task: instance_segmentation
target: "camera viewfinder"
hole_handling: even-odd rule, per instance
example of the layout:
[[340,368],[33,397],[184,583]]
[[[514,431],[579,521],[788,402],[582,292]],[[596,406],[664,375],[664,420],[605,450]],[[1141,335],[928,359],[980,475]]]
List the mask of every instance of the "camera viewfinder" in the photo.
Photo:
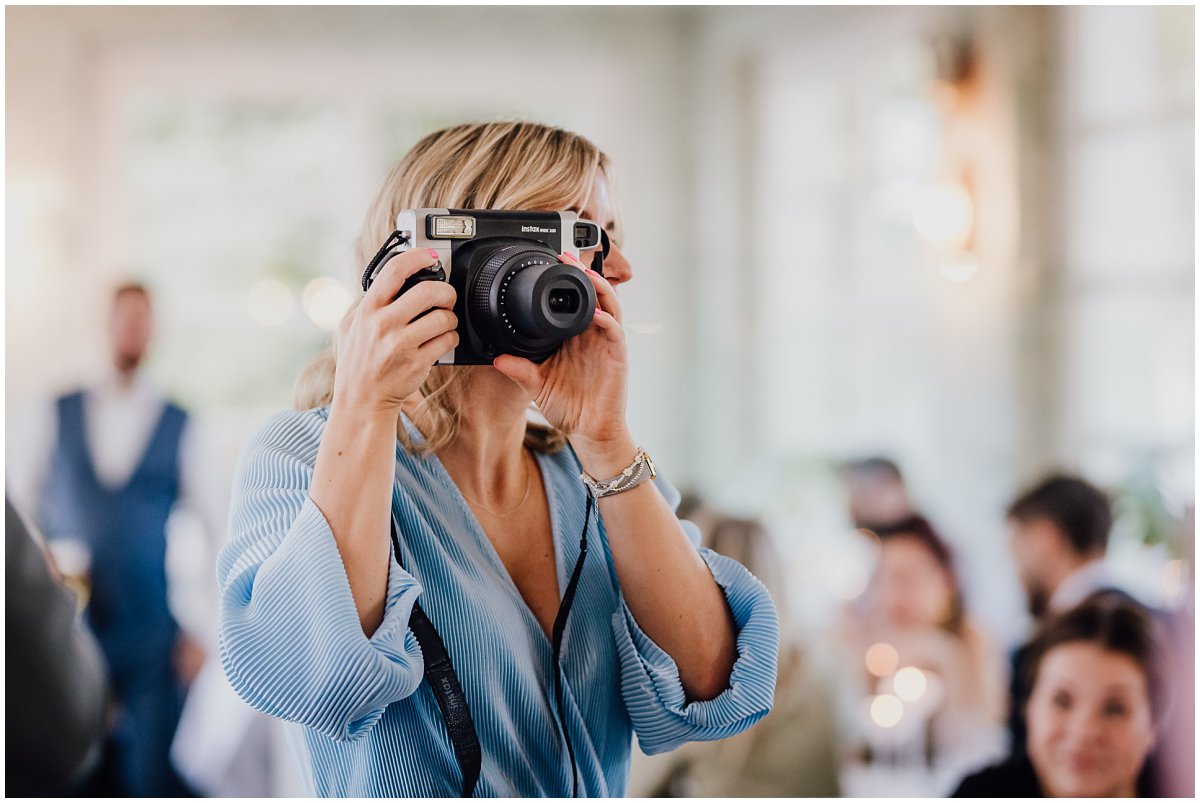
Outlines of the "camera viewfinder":
[[596,248],[600,245],[600,233],[599,228],[596,224],[585,221],[577,221],[574,226],[573,236],[575,247],[580,250],[588,250]]

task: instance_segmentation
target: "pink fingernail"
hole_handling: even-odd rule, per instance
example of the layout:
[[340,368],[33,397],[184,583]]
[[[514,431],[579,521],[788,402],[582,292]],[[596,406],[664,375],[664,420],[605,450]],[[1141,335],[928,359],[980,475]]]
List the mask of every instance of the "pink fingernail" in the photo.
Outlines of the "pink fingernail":
[[438,252],[434,249],[431,248],[427,250],[432,259],[440,259]]

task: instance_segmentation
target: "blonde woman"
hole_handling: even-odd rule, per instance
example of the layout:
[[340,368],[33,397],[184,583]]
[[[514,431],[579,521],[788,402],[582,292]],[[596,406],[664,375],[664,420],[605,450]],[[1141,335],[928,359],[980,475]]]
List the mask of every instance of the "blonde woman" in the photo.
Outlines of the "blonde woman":
[[[231,541],[219,560],[223,660],[232,684],[252,705],[296,724],[315,794],[381,796],[615,796],[625,793],[632,732],[645,752],[667,751],[688,740],[721,738],[742,731],[770,710],[776,670],[778,620],[768,593],[742,566],[699,547],[696,529],[674,517],[678,493],[660,480],[595,500],[595,516],[581,472],[601,480],[619,475],[643,454],[625,422],[627,355],[615,286],[631,279],[609,190],[609,161],[591,142],[565,131],[526,122],[456,126],[427,136],[392,170],[367,216],[357,247],[360,265],[389,237],[398,210],[423,207],[577,211],[614,235],[603,276],[584,269],[600,301],[592,324],[541,365],[507,354],[481,367],[430,366],[457,343],[454,290],[447,283],[425,282],[394,300],[405,279],[436,260],[419,248],[390,260],[339,329],[334,350],[309,367],[299,389],[301,411],[278,414],[247,444],[235,478]],[[453,733],[463,731],[457,716],[443,716],[437,684],[425,682],[424,652],[410,624],[416,607],[427,612],[456,671],[483,757],[475,786]],[[576,590],[557,655],[551,644],[565,587]],[[531,400],[551,428],[527,422]]]

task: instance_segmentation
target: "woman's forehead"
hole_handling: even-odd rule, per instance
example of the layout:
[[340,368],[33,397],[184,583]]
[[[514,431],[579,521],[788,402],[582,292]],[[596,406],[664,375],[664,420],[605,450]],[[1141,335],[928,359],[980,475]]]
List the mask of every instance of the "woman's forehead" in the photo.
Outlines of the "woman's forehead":
[[883,538],[880,542],[880,554],[896,558],[924,561],[940,565],[936,555],[918,536],[900,533]]
[[608,180],[603,171],[598,169],[595,174],[587,196],[581,204],[568,208],[578,214],[580,218],[593,222],[605,229],[614,244],[621,248],[624,238],[622,228],[613,203]]
[[1145,680],[1143,668],[1133,657],[1125,653],[1106,649],[1094,643],[1083,641],[1076,641],[1059,645],[1049,650],[1042,660],[1039,675],[1051,679],[1071,681],[1088,685],[1141,686]]
[[580,212],[581,216],[592,220],[606,227],[611,226],[615,217],[607,180],[601,172],[597,171],[587,197],[583,203]]

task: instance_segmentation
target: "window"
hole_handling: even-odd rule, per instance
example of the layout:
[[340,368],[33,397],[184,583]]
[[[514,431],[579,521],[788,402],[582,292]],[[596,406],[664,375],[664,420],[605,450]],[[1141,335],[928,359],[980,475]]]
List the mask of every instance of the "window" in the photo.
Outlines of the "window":
[[[1089,476],[1120,490],[1120,518],[1114,531],[1112,565],[1153,599],[1171,596],[1171,582],[1159,580],[1166,555],[1162,544],[1148,554],[1140,542],[1177,538],[1184,505],[1194,504],[1194,281],[1194,10],[1187,7],[1075,7],[1062,10],[1065,98],[1061,124],[1066,218],[1062,312],[1064,334],[1060,406],[1060,453],[1071,456]],[[1164,570],[1178,575],[1178,561]]]

